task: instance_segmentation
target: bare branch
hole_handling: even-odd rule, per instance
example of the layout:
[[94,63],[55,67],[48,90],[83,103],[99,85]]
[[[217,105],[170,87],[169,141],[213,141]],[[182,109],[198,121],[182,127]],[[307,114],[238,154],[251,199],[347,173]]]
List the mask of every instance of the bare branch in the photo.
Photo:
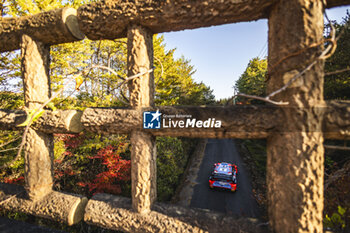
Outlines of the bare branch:
[[350,151],[350,147],[340,146],[328,145],[324,145],[324,148],[328,149],[337,150],[341,150]]
[[271,103],[275,105],[288,105],[288,102],[284,102],[280,101],[278,102],[271,100],[270,99],[266,97],[262,97],[253,95],[249,95],[241,93],[237,93],[233,98],[233,99],[237,96],[238,96],[254,99],[260,100],[266,102]]
[[343,177],[349,172],[350,168],[350,163],[346,163],[343,167],[335,172],[336,173],[331,174],[324,184],[324,190],[326,190],[330,185],[336,181],[341,177]]
[[129,81],[136,78],[146,74],[149,73],[153,72],[154,68],[148,70],[147,71],[141,72],[132,76],[129,77],[125,79],[125,82]]
[[160,80],[161,79],[163,79],[164,69],[163,70],[163,65],[161,61],[161,60],[156,57],[153,57],[160,63],[161,67],[161,72],[160,79],[159,78],[156,84],[157,86]]
[[22,137],[20,136],[7,142],[0,145],[0,147],[3,147],[13,142],[18,140],[18,139]]
[[17,147],[13,148],[12,148],[1,150],[0,149],[0,153],[13,150],[17,150],[19,148]]
[[[277,105],[288,105],[289,103],[290,102],[286,102],[278,101],[280,102],[272,101],[270,98],[284,91],[294,82],[299,78],[301,77],[316,64],[318,60],[324,60],[328,58],[333,55],[336,49],[337,45],[337,43],[335,35],[335,29],[333,25],[329,19],[328,18],[327,14],[325,12],[325,16],[329,23],[331,28],[331,33],[330,31],[331,39],[326,40],[321,43],[313,44],[311,45],[307,48],[300,51],[296,53],[291,54],[277,62],[277,64],[279,64],[288,58],[292,56],[298,55],[310,48],[318,46],[322,44],[326,41],[329,41],[330,43],[323,51],[320,56],[319,56],[310,63],[305,69],[301,71],[297,74],[292,77],[284,86],[277,90],[269,94],[268,96],[264,97],[257,96],[253,95],[249,95],[242,93],[238,93],[237,96],[248,97],[246,98],[256,99],[271,103]],[[277,66],[275,65],[274,64],[273,68]]]
[[91,69],[96,68],[108,70],[109,71],[118,77],[123,80],[125,80],[125,78],[121,76],[115,71],[111,68],[106,66],[100,65],[92,65],[88,68]]
[[343,69],[330,72],[325,73],[324,76],[328,76],[337,74],[342,73],[348,71],[350,71],[350,67]]
[[146,71],[142,72],[141,72],[132,76],[128,77],[125,79],[124,80],[122,83],[117,86],[117,89],[120,88],[126,83],[131,80],[139,77],[148,73],[154,72],[153,71],[154,69],[153,68]]
[[[316,64],[317,60],[315,60],[310,64],[302,71],[297,74],[291,79],[281,88],[269,94],[269,95],[265,98],[269,100],[272,97],[281,92],[286,90],[294,81],[302,76],[305,72],[309,70]],[[288,102],[284,102],[287,104],[288,104]]]

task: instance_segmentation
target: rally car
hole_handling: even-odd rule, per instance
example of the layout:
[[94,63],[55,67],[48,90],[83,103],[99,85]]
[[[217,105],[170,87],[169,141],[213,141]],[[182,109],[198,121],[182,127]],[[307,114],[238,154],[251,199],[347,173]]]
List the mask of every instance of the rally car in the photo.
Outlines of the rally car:
[[210,177],[209,178],[209,187],[212,188],[216,188],[229,190],[233,192],[236,191],[237,187],[237,171],[238,173],[237,167],[235,164],[225,163],[227,162],[222,162],[220,163],[215,163],[214,165],[214,169]]

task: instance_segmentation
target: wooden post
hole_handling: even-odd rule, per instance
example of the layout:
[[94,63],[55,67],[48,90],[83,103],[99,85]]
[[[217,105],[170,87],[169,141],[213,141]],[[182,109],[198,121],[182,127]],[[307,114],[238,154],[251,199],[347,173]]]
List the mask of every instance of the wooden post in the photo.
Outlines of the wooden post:
[[[289,102],[289,106],[282,110],[283,123],[279,126],[278,132],[272,133],[267,140],[267,179],[269,206],[269,219],[274,232],[323,232],[322,223],[323,197],[324,154],[322,128],[323,113],[320,107],[323,103],[323,61],[318,61],[314,66],[285,91],[274,98]],[[268,94],[284,85],[296,74],[301,71],[319,56],[322,48],[323,32],[323,5],[321,0],[286,0],[278,2],[272,7],[269,18],[269,67]],[[316,43],[321,43],[319,47],[307,48]]]
[[[151,134],[137,130],[131,131],[131,142],[132,146],[131,153],[131,165],[132,187],[132,204],[133,210],[139,213],[149,213],[152,204],[156,198],[156,152],[155,139]],[[141,72],[145,72],[153,67],[153,36],[151,32],[140,26],[131,25],[128,31],[128,59],[127,63],[129,76],[137,74]],[[154,105],[153,99],[154,97],[154,81],[153,72],[151,72],[129,81],[130,101],[131,106],[136,109],[140,109],[143,107],[150,107]]]
[[[36,109],[48,99],[50,95],[50,82],[48,73],[49,69],[49,47],[25,34],[21,37],[21,68],[24,88],[25,104],[27,110],[32,110]],[[30,199],[39,199],[52,191],[53,179],[52,171],[53,149],[53,136],[29,129],[25,142],[24,153],[25,151],[25,171],[26,189]]]

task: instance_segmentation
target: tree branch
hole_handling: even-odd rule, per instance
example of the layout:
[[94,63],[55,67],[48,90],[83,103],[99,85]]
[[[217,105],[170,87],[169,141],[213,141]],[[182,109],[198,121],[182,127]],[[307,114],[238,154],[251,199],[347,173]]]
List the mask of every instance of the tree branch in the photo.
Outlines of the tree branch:
[[341,150],[350,151],[350,147],[340,146],[328,145],[324,145],[324,148],[328,149],[337,150]]
[[325,73],[324,76],[328,76],[341,73],[348,71],[350,71],[350,67],[343,69],[330,72]]

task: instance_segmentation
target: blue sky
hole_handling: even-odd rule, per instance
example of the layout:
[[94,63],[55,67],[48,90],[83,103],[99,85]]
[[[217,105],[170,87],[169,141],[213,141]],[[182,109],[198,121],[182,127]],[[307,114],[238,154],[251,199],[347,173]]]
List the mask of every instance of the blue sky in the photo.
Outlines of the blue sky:
[[[193,77],[197,83],[201,81],[212,88],[217,99],[229,97],[233,95],[233,86],[235,82],[245,70],[250,59],[258,56],[263,57],[267,56],[267,20],[259,20],[259,21],[239,23],[192,30],[188,30],[177,32],[164,33],[165,42],[168,49],[177,48],[174,56],[179,57],[183,56],[187,59],[191,60],[191,63],[197,70]],[[350,6],[340,7],[327,10],[328,17],[332,20],[337,20],[337,22],[341,22],[346,13],[347,8],[350,12]]]

